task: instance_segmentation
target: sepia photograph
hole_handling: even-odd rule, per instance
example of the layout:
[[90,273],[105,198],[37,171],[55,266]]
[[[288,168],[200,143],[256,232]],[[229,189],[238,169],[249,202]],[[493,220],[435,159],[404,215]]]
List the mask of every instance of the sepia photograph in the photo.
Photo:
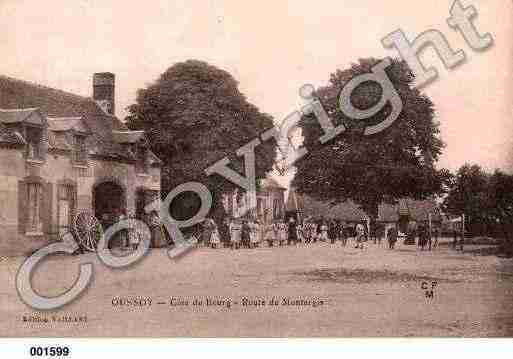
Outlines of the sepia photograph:
[[[143,2],[86,0],[0,0],[0,245],[0,338],[513,338],[513,2],[509,0],[403,0],[275,1],[271,2],[152,0]],[[26,356],[72,356],[68,346],[31,347]]]

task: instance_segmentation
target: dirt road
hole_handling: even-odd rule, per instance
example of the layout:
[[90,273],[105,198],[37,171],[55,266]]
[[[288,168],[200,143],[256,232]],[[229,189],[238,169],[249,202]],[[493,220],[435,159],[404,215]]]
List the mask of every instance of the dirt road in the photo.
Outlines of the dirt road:
[[[7,259],[0,262],[0,336],[138,336],[222,336],[292,337],[315,336],[373,337],[380,336],[483,336],[488,337],[513,336],[513,260],[458,252],[442,247],[432,252],[421,252],[412,246],[400,246],[394,251],[372,244],[365,250],[323,243],[311,245],[237,250],[200,248],[176,262],[171,261],[164,250],[153,250],[142,262],[128,269],[114,270],[106,268],[93,254],[54,257],[40,266],[32,282],[41,294],[53,296],[74,282],[80,262],[92,262],[94,266],[94,280],[85,294],[76,301],[57,312],[35,313],[20,301],[15,290],[15,275],[22,258]],[[433,288],[433,298],[426,297],[426,291]],[[54,322],[52,317],[73,322]],[[77,320],[87,317],[87,323]]]

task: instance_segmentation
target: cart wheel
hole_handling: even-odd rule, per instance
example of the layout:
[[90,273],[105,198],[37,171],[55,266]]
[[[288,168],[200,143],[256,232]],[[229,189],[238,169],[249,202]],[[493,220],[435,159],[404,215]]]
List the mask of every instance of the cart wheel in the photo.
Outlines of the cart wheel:
[[87,212],[81,212],[75,217],[74,224],[74,230],[79,244],[82,249],[87,251],[96,252],[98,243],[103,235],[103,229],[100,223],[96,217],[91,214]]

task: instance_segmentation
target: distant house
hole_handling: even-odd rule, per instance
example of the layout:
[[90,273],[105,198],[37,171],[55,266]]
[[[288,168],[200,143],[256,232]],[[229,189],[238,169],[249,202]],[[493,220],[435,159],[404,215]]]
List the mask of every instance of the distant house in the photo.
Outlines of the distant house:
[[[302,220],[310,217],[315,218],[320,217],[338,219],[348,224],[355,224],[361,222],[367,222],[369,219],[366,213],[354,202],[349,200],[340,204],[333,205],[313,199],[309,196],[298,194],[294,189],[290,189],[286,209],[289,216],[295,215]],[[442,218],[439,207],[434,200],[424,200],[422,201],[407,198],[399,200],[397,204],[391,204],[383,203],[379,205],[377,221],[389,225],[400,225],[404,224],[426,222],[430,220],[435,224],[440,225]]]
[[0,254],[18,254],[30,252],[58,239],[60,234],[69,231],[75,214],[81,211],[88,211],[101,220],[110,220],[115,212],[121,211],[142,213],[145,205],[160,195],[160,160],[150,151],[144,133],[140,131],[130,131],[115,115],[115,75],[110,73],[98,73],[93,75],[93,99],[3,76],[0,79]]
[[275,180],[271,178],[267,178],[259,181],[257,188],[256,199],[256,208],[247,210],[250,206],[248,197],[245,192],[237,190],[230,195],[225,197],[224,202],[224,206],[229,216],[239,218],[251,215],[262,221],[269,223],[274,220],[283,219],[285,215],[285,196],[286,188],[282,186]]

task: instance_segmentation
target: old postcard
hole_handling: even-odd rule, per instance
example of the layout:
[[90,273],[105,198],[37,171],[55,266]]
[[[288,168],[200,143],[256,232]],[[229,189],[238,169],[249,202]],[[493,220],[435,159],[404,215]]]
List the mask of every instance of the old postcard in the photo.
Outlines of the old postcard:
[[[0,0],[0,252],[0,337],[450,337],[513,337],[513,3],[508,0],[406,0],[272,1],[268,2],[153,0],[143,2],[86,0]],[[33,348],[32,356],[68,356],[68,347]]]

